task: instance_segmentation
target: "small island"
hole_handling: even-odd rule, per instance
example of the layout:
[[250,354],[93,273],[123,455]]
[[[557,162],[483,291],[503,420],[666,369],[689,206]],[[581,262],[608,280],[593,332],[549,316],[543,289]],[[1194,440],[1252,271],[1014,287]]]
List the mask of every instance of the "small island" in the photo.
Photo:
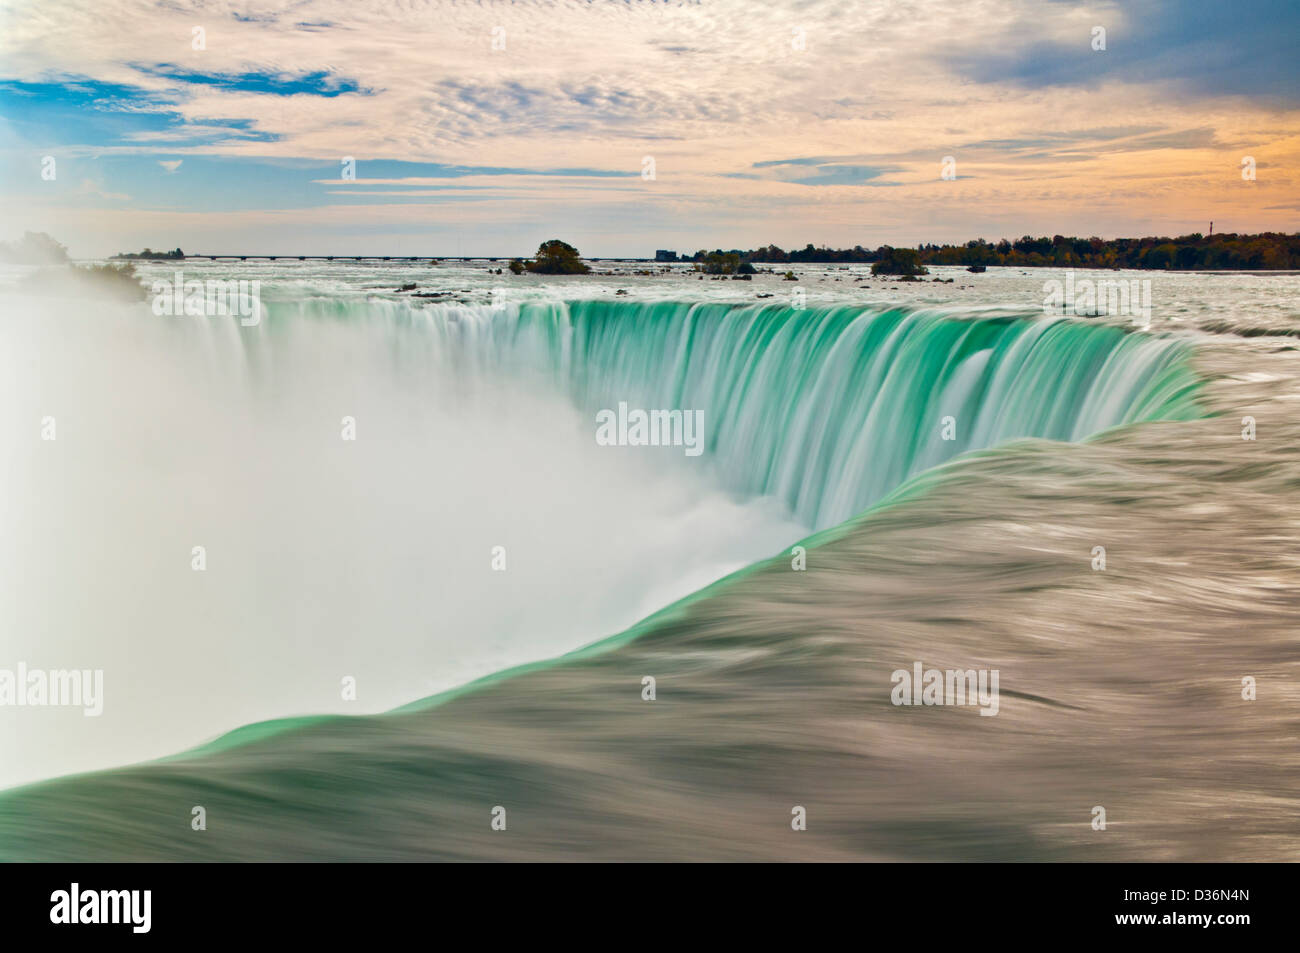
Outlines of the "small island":
[[111,257],[116,260],[146,260],[151,261],[184,260],[186,256],[180,247],[170,251],[154,251],[146,247],[141,253],[120,253]]
[[509,263],[508,267],[512,274],[519,275],[526,271],[539,274],[560,275],[570,275],[589,274],[591,269],[581,258],[577,249],[567,243],[557,239],[551,239],[540,244],[536,253],[535,260],[527,261],[516,258]]
[[920,263],[920,255],[917,250],[908,248],[896,248],[885,245],[878,250],[878,260],[871,265],[871,275],[896,275],[908,278],[929,274],[929,269]]
[[710,253],[702,250],[695,255],[695,270],[712,275],[731,275],[736,276],[743,275],[747,276],[755,274],[756,270],[750,262],[743,259],[737,252],[723,252],[719,250]]

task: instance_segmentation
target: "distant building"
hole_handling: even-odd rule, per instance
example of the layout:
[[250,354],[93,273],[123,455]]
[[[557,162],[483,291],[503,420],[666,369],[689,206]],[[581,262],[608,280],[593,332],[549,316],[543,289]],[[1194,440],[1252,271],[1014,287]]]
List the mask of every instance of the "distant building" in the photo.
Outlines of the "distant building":
[[671,262],[679,260],[678,255],[675,251],[667,250],[656,250],[655,262]]

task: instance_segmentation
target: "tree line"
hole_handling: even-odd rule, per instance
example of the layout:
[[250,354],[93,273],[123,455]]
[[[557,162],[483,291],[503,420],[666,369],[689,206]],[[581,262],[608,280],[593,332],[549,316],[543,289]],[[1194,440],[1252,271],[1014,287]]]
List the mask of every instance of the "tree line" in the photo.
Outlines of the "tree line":
[[[1300,234],[1266,232],[1257,234],[1220,233],[1208,236],[1196,233],[1181,236],[1107,239],[1097,237],[1029,236],[992,242],[977,238],[962,244],[921,244],[914,249],[921,264],[972,266],[1042,266],[1168,270],[1279,270],[1300,269]],[[816,247],[810,243],[803,248],[787,251],[773,244],[750,250],[702,250],[687,259],[706,265],[734,257],[738,263],[875,263],[895,257],[900,250],[886,244],[872,250],[859,245],[847,250]]]

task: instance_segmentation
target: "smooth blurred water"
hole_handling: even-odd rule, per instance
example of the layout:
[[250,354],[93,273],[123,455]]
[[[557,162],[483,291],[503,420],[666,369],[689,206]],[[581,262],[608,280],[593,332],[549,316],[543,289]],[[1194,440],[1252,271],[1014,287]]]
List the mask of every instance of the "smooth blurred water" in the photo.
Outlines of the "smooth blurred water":
[[[645,266],[597,266],[623,272],[573,280],[496,275],[483,266],[183,262],[185,276],[260,279],[266,320],[249,329],[230,318],[157,318],[144,306],[4,295],[0,340],[5,421],[0,666],[105,669],[106,714],[90,720],[74,709],[6,709],[0,785],[162,755],[259,719],[309,713],[381,711],[521,662],[548,657],[613,633],[693,590],[859,511],[911,475],[963,451],[1024,435],[1074,440],[1115,423],[1194,414],[1182,339],[1126,335],[1116,328],[1033,319],[1039,275],[956,276],[961,284],[891,285],[839,268],[801,273],[808,307],[792,311],[790,283],[765,275],[753,282],[703,281],[679,268],[658,276],[630,274]],[[710,451],[696,461],[671,448],[597,448],[592,412],[621,400],[659,408],[703,408]],[[394,290],[408,281],[452,298],[418,299]],[[145,280],[170,278],[174,265],[142,265]],[[58,440],[40,440],[40,420],[57,417]],[[940,440],[940,420],[956,417],[958,440]],[[358,440],[340,439],[342,417],[357,419]],[[506,547],[507,571],[491,570],[492,547]],[[343,677],[358,679],[357,702],[341,699]],[[194,545],[206,547],[207,570],[190,569]],[[839,286],[858,276],[872,291]]]
[[[424,333],[358,317],[354,324],[275,319],[253,334],[225,320],[166,319],[99,304],[83,313],[64,304],[12,298],[0,334],[3,501],[0,517],[0,667],[103,669],[105,712],[94,719],[70,708],[0,708],[0,784],[166,755],[252,721],[290,714],[381,711],[523,661],[550,656],[605,636],[808,531],[774,500],[740,498],[683,459],[599,448],[576,407],[547,385],[428,352]],[[55,417],[56,440],[41,440],[41,421]],[[357,679],[356,701],[342,698],[342,678]],[[343,417],[356,420],[357,440],[342,440]],[[192,570],[194,546],[206,548],[206,570]],[[506,569],[493,571],[494,547],[504,547]]]

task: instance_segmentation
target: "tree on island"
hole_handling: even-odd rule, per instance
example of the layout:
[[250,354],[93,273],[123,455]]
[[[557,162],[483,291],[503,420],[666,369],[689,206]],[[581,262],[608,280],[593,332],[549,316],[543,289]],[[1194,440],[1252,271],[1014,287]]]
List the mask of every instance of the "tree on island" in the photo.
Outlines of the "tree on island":
[[695,270],[714,275],[729,275],[737,272],[741,266],[742,261],[741,256],[738,252],[724,252],[720,249],[713,252],[706,252],[702,250],[696,254]]
[[114,259],[125,260],[182,260],[186,257],[183,251],[179,247],[171,251],[154,251],[147,247],[141,253],[120,253],[113,256]]
[[706,274],[717,275],[754,275],[756,271],[751,263],[743,258],[739,251],[725,252],[719,249],[712,252],[706,252],[702,250],[695,255],[695,270]]
[[929,274],[928,268],[920,263],[920,255],[917,250],[905,248],[894,248],[890,246],[883,246],[879,249],[880,259],[872,265],[871,271],[873,275],[885,274],[889,275],[912,276]]
[[[534,260],[523,265],[531,272],[542,274],[566,274],[570,275],[590,273],[590,268],[581,260],[578,250],[572,246],[558,239],[553,239],[540,244]],[[510,270],[515,271],[513,261]]]

